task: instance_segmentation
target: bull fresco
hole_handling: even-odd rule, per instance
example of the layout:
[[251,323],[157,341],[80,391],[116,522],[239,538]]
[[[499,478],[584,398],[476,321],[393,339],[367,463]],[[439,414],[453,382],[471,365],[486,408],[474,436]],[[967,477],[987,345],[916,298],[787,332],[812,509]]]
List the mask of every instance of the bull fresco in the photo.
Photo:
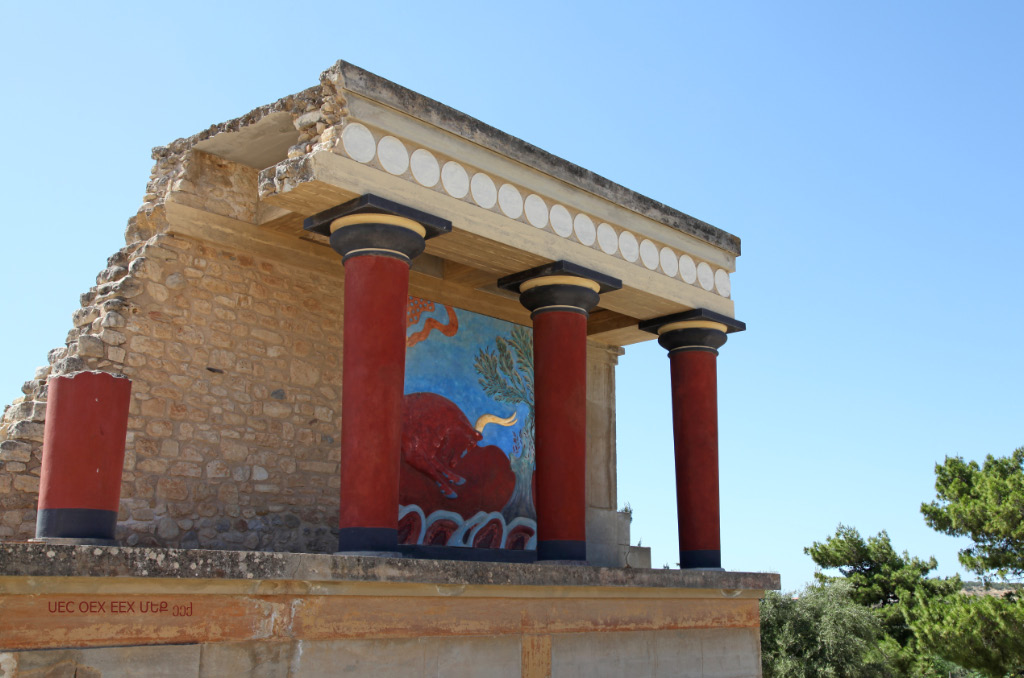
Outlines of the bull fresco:
[[534,432],[532,335],[529,328],[410,296],[408,310],[407,343],[399,517],[399,543],[407,544],[503,549],[536,549],[536,516],[533,504]]

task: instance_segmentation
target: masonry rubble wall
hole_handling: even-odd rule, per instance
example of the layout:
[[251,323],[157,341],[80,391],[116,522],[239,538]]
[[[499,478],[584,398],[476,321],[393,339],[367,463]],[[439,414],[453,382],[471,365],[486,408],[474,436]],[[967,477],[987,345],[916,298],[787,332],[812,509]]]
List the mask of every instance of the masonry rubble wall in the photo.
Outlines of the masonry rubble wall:
[[[293,159],[334,144],[347,112],[340,63],[322,73],[319,85],[153,151],[154,165],[143,203],[125,230],[126,246],[110,257],[76,311],[63,346],[53,349],[0,419],[0,540],[24,540],[34,537],[48,377],[90,369],[123,374],[133,381],[117,538],[124,545],[315,552],[333,552],[337,543],[343,290],[344,267],[306,266],[294,258],[278,259],[264,246],[250,245],[242,232],[235,245],[171,227],[169,207],[188,210],[201,224],[226,219],[256,232],[286,212],[262,202],[259,169],[215,155],[217,135],[253,134],[262,125],[291,122],[290,147],[266,151],[277,156],[248,158],[257,165]],[[604,565],[625,564],[629,548],[628,525],[618,513],[615,486],[614,371],[621,348],[590,345],[588,365],[588,524],[594,561]],[[281,162],[275,182],[288,180],[291,162]]]
[[341,276],[335,280],[188,238],[159,234],[115,253],[75,313],[66,346],[49,352],[50,365],[39,369],[23,389],[24,395],[5,411],[0,432],[0,537],[22,539],[33,536],[48,376],[87,369],[126,374],[133,382],[117,539],[126,544],[214,548],[266,549],[305,552],[333,551],[336,540],[330,531],[338,508],[339,422],[334,412],[340,398],[342,313]]
[[[111,257],[92,288],[83,295],[64,345],[49,352],[49,364],[38,369],[0,419],[0,540],[24,540],[34,537],[48,377],[90,369],[123,374],[133,381],[117,538],[124,545],[315,552],[333,552],[337,542],[343,294],[343,268],[339,260],[336,278],[181,235],[159,234],[127,246]],[[594,562],[624,565],[630,536],[616,509],[614,439],[614,371],[620,349],[590,346],[588,529]]]
[[153,151],[154,165],[140,209],[128,222],[125,247],[109,258],[94,287],[83,295],[64,345],[49,352],[47,365],[38,369],[0,419],[0,541],[33,537],[46,405],[46,383],[49,376],[91,369],[125,374],[134,380],[118,531],[121,543],[308,551],[334,550],[329,526],[336,523],[339,422],[334,415],[340,394],[341,270],[332,282],[307,271],[193,239],[169,235],[164,206],[173,195],[180,203],[253,224],[260,218],[256,169],[199,151],[195,147],[221,133],[239,132],[273,115],[289,116],[295,131],[287,157],[298,157],[335,138],[331,130],[347,116],[339,64],[321,74],[320,84]]

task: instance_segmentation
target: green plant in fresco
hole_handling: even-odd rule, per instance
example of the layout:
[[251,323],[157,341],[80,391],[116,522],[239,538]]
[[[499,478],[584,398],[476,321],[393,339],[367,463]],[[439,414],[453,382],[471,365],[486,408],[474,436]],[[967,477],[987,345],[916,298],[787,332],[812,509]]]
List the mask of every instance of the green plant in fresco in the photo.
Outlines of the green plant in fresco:
[[526,406],[528,410],[510,456],[510,464],[516,478],[516,484],[512,495],[502,512],[507,522],[519,516],[536,519],[532,493],[532,480],[535,464],[534,419],[533,349],[531,332],[525,328],[515,327],[509,335],[496,337],[494,349],[479,349],[474,365],[480,377],[479,382],[485,393],[496,401],[511,404],[517,407],[521,404]]

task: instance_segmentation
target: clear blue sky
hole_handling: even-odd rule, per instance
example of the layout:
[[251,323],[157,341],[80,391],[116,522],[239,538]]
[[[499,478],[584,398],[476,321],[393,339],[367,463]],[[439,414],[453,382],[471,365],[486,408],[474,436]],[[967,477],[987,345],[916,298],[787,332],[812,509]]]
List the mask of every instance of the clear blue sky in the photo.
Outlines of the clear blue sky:
[[[1022,276],[1024,165],[1024,4],[1017,2],[817,2],[337,3],[325,6],[264,3],[89,4],[3,2],[0,151],[5,166],[0,257],[6,327],[0,338],[0,401],[9,402],[52,347],[61,345],[79,298],[122,242],[123,226],[140,204],[151,164],[149,150],[314,84],[320,71],[341,57],[743,238],[743,253],[732,281],[737,314],[750,329],[731,338],[719,357],[723,563],[728,569],[780,571],[786,589],[799,588],[814,571],[802,548],[845,522],[868,534],[886,528],[898,549],[939,557],[942,574],[955,573],[957,543],[926,528],[917,507],[933,496],[933,465],[948,455],[1005,455],[1024,443]],[[619,498],[634,508],[633,535],[654,548],[655,565],[676,561],[667,360],[659,346],[630,347],[619,368]]]

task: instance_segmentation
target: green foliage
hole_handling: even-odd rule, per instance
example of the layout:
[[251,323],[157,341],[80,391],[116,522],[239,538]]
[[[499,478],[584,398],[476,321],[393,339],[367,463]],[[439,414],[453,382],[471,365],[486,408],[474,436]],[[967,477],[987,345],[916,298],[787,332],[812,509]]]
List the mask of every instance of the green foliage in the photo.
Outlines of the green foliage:
[[497,336],[493,350],[480,349],[473,365],[480,376],[478,381],[485,393],[497,401],[514,405],[525,404],[529,408],[510,456],[510,465],[516,478],[516,485],[512,495],[502,512],[507,521],[519,516],[537,518],[533,504],[531,480],[535,465],[535,424],[532,335],[526,328],[515,327],[507,337]]
[[938,654],[965,667],[975,669],[992,678],[1007,676],[1024,676],[1024,604],[1018,595],[1012,593],[1002,596],[970,595],[959,593],[943,598],[924,602],[912,624],[922,648]]
[[[833,536],[820,543],[815,541],[806,551],[820,568],[837,569],[851,586],[851,599],[871,612],[879,622],[884,637],[876,648],[876,657],[893,671],[892,675],[907,676],[925,676],[933,674],[934,659],[920,649],[910,623],[923,602],[952,594],[961,588],[959,577],[948,579],[927,578],[928,574],[938,566],[935,559],[922,560],[907,553],[897,553],[885,531],[865,540],[855,528],[840,525]],[[820,572],[814,574],[821,584],[833,583],[840,579]]]
[[992,573],[1003,579],[1024,577],[1024,470],[1024,448],[1019,448],[1008,458],[987,457],[982,468],[974,461],[968,463],[959,457],[949,457],[935,468],[937,501],[923,504],[921,509],[928,525],[941,532],[955,536],[967,536],[975,543],[959,552],[959,560],[967,568],[988,579]]
[[870,656],[882,631],[877,619],[868,609],[857,604],[851,597],[854,588],[847,582],[831,582],[826,584],[808,586],[799,596],[769,592],[761,603],[761,638],[763,674],[765,678],[873,678],[888,675],[884,667]]
[[494,351],[481,349],[478,353],[474,365],[480,377],[479,382],[485,393],[498,401],[512,404],[529,403],[532,411],[534,386],[533,381],[533,355],[532,338],[525,328],[515,327],[507,337],[496,336]]
[[[942,579],[927,576],[938,566],[934,558],[923,560],[894,550],[886,531],[865,540],[855,529],[841,525],[831,537],[804,550],[820,568],[839,570],[840,578],[816,572],[817,585],[804,592],[808,607],[772,594],[762,604],[762,641],[765,659],[765,676],[843,676],[863,675],[917,678],[965,678],[983,675],[992,678],[1024,678],[1024,604],[1019,587],[1011,584],[996,592],[990,589],[993,579],[1024,579],[1024,447],[1005,458],[987,457],[983,465],[954,457],[935,467],[937,500],[921,506],[927,524],[942,533],[971,538],[973,545],[959,552],[962,565],[982,576],[985,590],[963,593],[960,578]],[[825,622],[829,613],[850,615],[850,605],[860,614],[867,614],[876,625],[877,635],[864,646],[862,634],[856,644],[835,651],[835,625]],[[835,593],[826,605],[817,600],[841,585],[848,603],[845,608]],[[821,655],[836,659],[821,663]]]
[[[973,544],[959,552],[959,560],[967,568],[981,575],[987,589],[994,579],[1008,580],[1024,578],[1024,448],[1019,448],[1008,457],[997,458],[989,455],[981,466],[958,457],[949,457],[935,468],[937,500],[921,506],[927,524],[948,535],[969,537]],[[1024,606],[1017,588],[1010,586],[998,592],[987,590],[988,595],[957,594],[926,602],[910,624],[923,648],[991,677],[1024,676]]]
[[[858,604],[875,609],[886,633],[902,646],[909,644],[912,635],[904,617],[905,611],[916,606],[920,599],[946,595],[959,590],[962,586],[959,577],[948,579],[927,578],[928,574],[938,566],[934,557],[926,561],[906,553],[897,554],[885,530],[865,541],[855,528],[840,525],[833,536],[821,543],[816,542],[804,550],[820,568],[837,569],[852,586],[851,598]],[[814,574],[819,582],[826,583],[837,579],[819,571]]]

